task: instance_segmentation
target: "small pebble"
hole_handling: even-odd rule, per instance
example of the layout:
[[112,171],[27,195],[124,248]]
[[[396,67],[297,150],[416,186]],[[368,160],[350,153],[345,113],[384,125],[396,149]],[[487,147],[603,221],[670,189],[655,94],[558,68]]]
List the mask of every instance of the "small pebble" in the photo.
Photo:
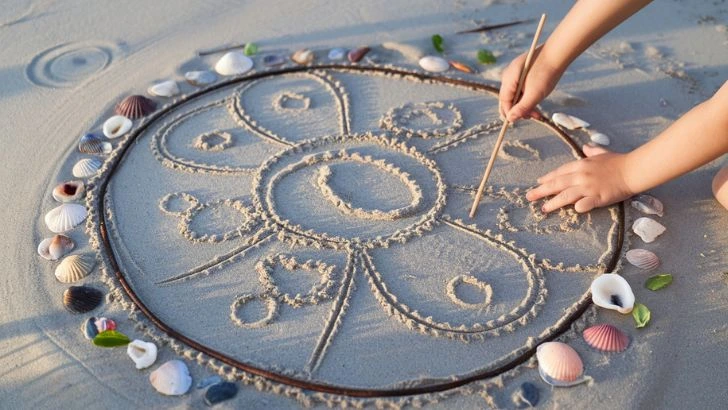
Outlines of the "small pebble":
[[237,384],[229,382],[220,382],[222,383],[215,384],[209,387],[205,394],[205,402],[208,406],[212,406],[216,404],[230,399],[236,396],[238,389]]

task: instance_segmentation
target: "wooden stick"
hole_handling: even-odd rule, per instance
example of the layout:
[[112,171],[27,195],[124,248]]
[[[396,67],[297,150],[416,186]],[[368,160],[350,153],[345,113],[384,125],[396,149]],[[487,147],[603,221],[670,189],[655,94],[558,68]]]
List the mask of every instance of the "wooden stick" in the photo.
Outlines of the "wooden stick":
[[[499,151],[507,129],[510,124],[507,119],[503,121],[503,125],[500,131],[490,158],[486,167],[468,217],[472,218],[476,215],[478,206],[483,194],[486,184],[495,162],[495,160]],[[545,12],[541,17],[531,45],[522,69],[520,75],[513,103],[515,105],[519,100],[525,78],[531,66],[533,55],[535,50],[541,33],[546,20]]]

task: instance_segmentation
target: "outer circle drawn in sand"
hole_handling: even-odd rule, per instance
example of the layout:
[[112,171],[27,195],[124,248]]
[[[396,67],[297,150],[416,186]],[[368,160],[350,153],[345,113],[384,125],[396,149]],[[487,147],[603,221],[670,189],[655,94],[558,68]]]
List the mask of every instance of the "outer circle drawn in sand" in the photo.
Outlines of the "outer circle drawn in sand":
[[[560,324],[554,331],[538,340],[536,344],[514,359],[498,363],[496,367],[455,380],[423,386],[386,389],[370,389],[339,386],[289,376],[242,362],[201,344],[168,325],[152,312],[147,307],[134,291],[121,271],[109,238],[107,227],[107,215],[105,197],[110,179],[134,141],[154,122],[187,101],[234,84],[277,75],[326,69],[389,74],[470,88],[497,96],[498,90],[490,85],[444,76],[432,76],[427,74],[388,67],[322,64],[313,66],[290,67],[280,70],[255,73],[240,77],[235,77],[189,95],[185,98],[149,116],[128,138],[116,156],[112,157],[98,180],[96,202],[88,204],[93,208],[94,217],[99,218],[97,231],[91,233],[99,239],[100,249],[119,283],[132,302],[156,327],[169,336],[214,359],[253,375],[262,377],[272,381],[311,391],[364,398],[404,396],[440,392],[463,386],[472,382],[493,377],[512,369],[524,363],[535,354],[537,345],[557,338],[570,329],[572,323],[578,319],[592,303],[590,298],[583,298],[577,303],[569,316],[561,319]],[[606,271],[612,271],[618,263],[624,236],[624,206],[621,202],[617,207],[617,234],[614,251],[606,264]],[[551,130],[579,156],[585,157],[576,143],[565,133],[547,119],[537,121]]]
[[26,68],[26,76],[29,81],[40,86],[54,88],[72,87],[80,83],[105,69],[112,62],[112,50],[104,44],[90,43],[65,43],[51,48],[42,52],[33,58]]

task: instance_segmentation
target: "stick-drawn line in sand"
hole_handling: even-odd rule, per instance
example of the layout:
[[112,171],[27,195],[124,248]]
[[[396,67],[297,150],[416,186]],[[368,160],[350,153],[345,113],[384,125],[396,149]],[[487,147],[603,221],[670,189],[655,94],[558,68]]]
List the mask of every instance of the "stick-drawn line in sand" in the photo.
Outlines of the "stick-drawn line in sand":
[[[231,311],[230,316],[231,320],[238,326],[251,329],[254,328],[260,328],[266,326],[272,322],[278,314],[278,300],[272,296],[266,293],[257,295],[246,294],[236,297],[230,308]],[[240,316],[239,309],[248,303],[259,298],[264,303],[267,311],[265,316],[256,321],[248,322]]]
[[[331,290],[335,283],[333,275],[336,266],[327,264],[320,260],[308,260],[303,263],[299,263],[294,257],[282,254],[278,254],[269,256],[257,263],[255,268],[259,275],[258,279],[264,290],[263,294],[276,298],[280,302],[286,304],[294,308],[315,305],[322,301],[332,298]],[[275,266],[281,266],[291,273],[298,271],[305,271],[318,273],[320,277],[305,294],[292,294],[287,292],[283,292],[274,277]]]
[[433,154],[446,151],[470,139],[474,139],[482,136],[489,135],[498,130],[499,130],[502,124],[498,119],[485,124],[479,124],[457,134],[452,138],[437,144],[430,148],[426,153]]
[[36,55],[27,66],[25,72],[26,78],[32,83],[39,86],[53,88],[60,88],[76,86],[91,78],[108,67],[113,59],[112,46],[102,42],[79,42],[77,43],[65,43],[55,46]]
[[[462,274],[454,277],[446,284],[446,294],[454,304],[461,307],[471,309],[487,309],[491,303],[493,291],[491,286],[472,275],[463,275]],[[475,303],[471,303],[464,300],[457,294],[457,289],[465,285],[469,285],[483,294],[483,301]]]
[[[87,202],[90,212],[87,228],[92,243],[100,249],[106,273],[110,273],[134,306],[122,303],[126,309],[132,309],[129,315],[141,321],[138,311],[160,331],[155,337],[160,341],[166,340],[176,347],[175,351],[186,351],[181,343],[199,353],[197,361],[211,365],[214,361],[243,371],[234,375],[261,388],[280,392],[280,383],[288,386],[286,392],[311,404],[304,391],[314,391],[335,396],[315,396],[320,400],[332,400],[338,402],[337,396],[347,396],[359,398],[380,398],[432,394],[462,387],[470,383],[510,372],[522,364],[531,361],[538,344],[555,339],[570,329],[571,325],[592,305],[587,293],[555,324],[537,338],[530,338],[526,345],[481,371],[470,373],[462,377],[428,385],[386,389],[354,388],[313,381],[242,362],[201,344],[172,328],[153,313],[136,294],[119,267],[107,230],[110,214],[106,213],[104,197],[110,180],[135,140],[147,130],[151,124],[179,106],[183,102],[176,102],[151,115],[123,140],[119,148],[112,154],[98,176],[92,179],[91,191],[87,197]],[[484,91],[494,96],[498,93],[497,89],[484,84],[447,76],[434,76],[416,71],[401,69],[391,66],[357,66],[330,64],[322,64],[313,66],[290,67],[231,78],[189,95],[186,99],[191,99],[236,83],[277,75],[295,73],[315,69],[329,69],[347,72],[380,74],[407,79],[448,84],[478,91]],[[604,257],[607,270],[614,270],[619,259],[624,236],[624,214],[623,203],[617,206],[616,240],[611,254]],[[538,121],[549,128],[570,147],[577,156],[585,157],[572,140],[548,120]],[[117,285],[112,281],[108,283],[114,293]],[[147,327],[147,332],[154,332],[153,328]]]
[[[463,124],[463,119],[461,111],[452,103],[447,104],[440,101],[413,104],[409,103],[391,109],[383,115],[379,122],[380,128],[391,131],[396,135],[401,135],[409,138],[416,136],[425,139],[436,137],[445,137],[450,136],[462,128]],[[433,128],[420,128],[416,129],[409,126],[409,122],[419,118],[426,118],[431,121]],[[437,113],[441,111],[447,111],[452,118],[447,124],[441,114]]]
[[[514,161],[533,161],[540,160],[540,153],[537,149],[532,147],[531,145],[520,140],[514,140],[512,141],[505,141],[502,146],[502,148],[499,152],[499,156],[504,159]],[[527,156],[518,155],[519,151],[525,152]]]

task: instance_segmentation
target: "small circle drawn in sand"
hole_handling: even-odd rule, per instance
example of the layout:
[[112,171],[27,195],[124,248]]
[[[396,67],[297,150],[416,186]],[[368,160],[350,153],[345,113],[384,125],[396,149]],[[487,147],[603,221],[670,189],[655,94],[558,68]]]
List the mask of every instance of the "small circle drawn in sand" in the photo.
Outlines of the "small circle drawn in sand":
[[32,83],[39,86],[53,88],[59,88],[74,87],[104,70],[110,65],[113,59],[112,47],[101,43],[65,43],[53,47],[40,53],[33,58],[26,68],[26,78]]

